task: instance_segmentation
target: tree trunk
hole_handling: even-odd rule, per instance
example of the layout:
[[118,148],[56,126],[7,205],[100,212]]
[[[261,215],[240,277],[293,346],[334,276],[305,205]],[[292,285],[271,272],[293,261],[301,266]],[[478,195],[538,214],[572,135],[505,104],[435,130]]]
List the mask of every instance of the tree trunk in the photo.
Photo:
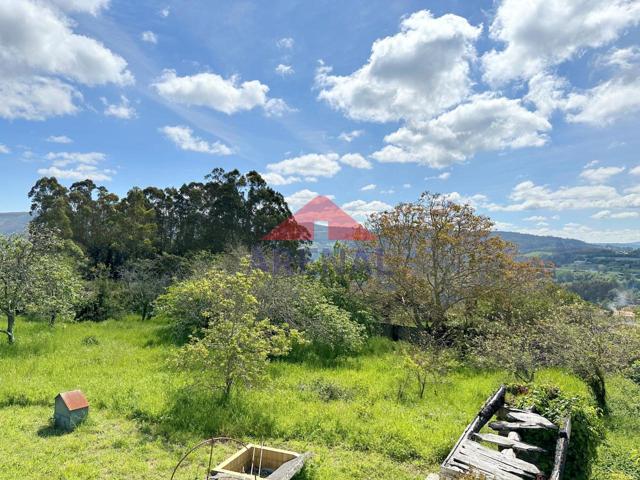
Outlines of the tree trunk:
[[56,315],[55,313],[52,313],[49,320],[49,326],[52,327],[55,325]]
[[603,414],[607,415],[609,414],[609,410],[607,402],[607,398],[605,378],[604,372],[598,368],[593,372],[593,376],[587,382],[591,390],[594,395],[597,405],[602,409]]
[[6,334],[7,332],[8,340],[9,344],[13,344],[15,340],[14,336],[15,316],[15,312],[11,312],[7,314],[8,323],[7,324],[7,329]]

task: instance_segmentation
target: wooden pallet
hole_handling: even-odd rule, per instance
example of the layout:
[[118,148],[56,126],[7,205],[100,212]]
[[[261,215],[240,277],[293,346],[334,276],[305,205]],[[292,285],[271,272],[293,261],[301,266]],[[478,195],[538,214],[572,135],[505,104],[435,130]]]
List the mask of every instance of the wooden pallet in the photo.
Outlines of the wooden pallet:
[[[445,479],[455,479],[471,474],[485,479],[506,480],[561,480],[569,442],[570,432],[570,419],[565,419],[563,428],[559,429],[557,425],[542,416],[531,411],[512,408],[505,404],[506,389],[503,385],[489,398],[478,414],[467,427],[441,466],[440,478]],[[548,477],[537,465],[518,458],[518,454],[524,452],[546,453],[543,448],[525,443],[521,439],[520,432],[531,430],[553,430],[558,432],[553,470]],[[500,434],[480,433],[480,430],[486,425]],[[499,450],[489,448],[486,444],[497,446]],[[492,421],[495,415],[497,419]]]

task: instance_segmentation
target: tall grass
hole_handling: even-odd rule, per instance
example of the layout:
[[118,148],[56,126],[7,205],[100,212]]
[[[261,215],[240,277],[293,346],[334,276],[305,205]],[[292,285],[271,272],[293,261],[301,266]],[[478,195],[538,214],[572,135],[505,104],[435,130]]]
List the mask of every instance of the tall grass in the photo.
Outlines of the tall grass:
[[[133,479],[168,478],[182,451],[203,438],[214,435],[228,435],[250,441],[315,453],[305,477],[312,479],[417,479],[436,469],[461,432],[490,393],[506,378],[502,372],[491,372],[462,368],[452,373],[442,385],[427,390],[423,399],[418,399],[417,386],[410,384],[402,400],[398,400],[398,385],[404,373],[396,344],[384,339],[371,339],[363,355],[327,364],[311,360],[272,362],[268,381],[252,391],[236,392],[228,403],[220,403],[212,393],[192,386],[203,373],[188,374],[171,370],[166,363],[176,347],[164,339],[164,324],[127,318],[120,321],[59,325],[52,329],[41,323],[20,321],[16,346],[0,345],[0,479],[33,478],[71,479],[122,478]],[[60,436],[49,424],[56,393],[76,388],[85,391],[91,404],[90,420],[74,432]],[[540,378],[546,383],[555,383],[574,393],[587,394],[583,383],[558,371],[547,371]],[[214,455],[218,461],[233,448],[220,446]]]

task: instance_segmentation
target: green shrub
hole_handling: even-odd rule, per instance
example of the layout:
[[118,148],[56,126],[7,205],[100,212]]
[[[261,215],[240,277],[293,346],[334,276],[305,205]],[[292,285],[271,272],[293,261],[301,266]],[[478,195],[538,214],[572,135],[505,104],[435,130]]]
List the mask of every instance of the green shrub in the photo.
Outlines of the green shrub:
[[[536,412],[548,418],[559,425],[564,418],[571,416],[571,434],[568,454],[565,469],[564,478],[575,480],[585,480],[590,478],[592,466],[597,456],[598,447],[604,439],[605,427],[601,411],[593,404],[591,399],[578,396],[568,396],[555,386],[543,385],[530,387],[521,385],[510,385],[508,390],[513,397],[512,402],[519,408],[534,408]],[[546,448],[552,452],[555,447],[553,443]],[[555,436],[544,438],[548,441],[555,441]]]
[[637,384],[640,385],[640,360],[636,360],[631,366],[628,373],[627,377]]

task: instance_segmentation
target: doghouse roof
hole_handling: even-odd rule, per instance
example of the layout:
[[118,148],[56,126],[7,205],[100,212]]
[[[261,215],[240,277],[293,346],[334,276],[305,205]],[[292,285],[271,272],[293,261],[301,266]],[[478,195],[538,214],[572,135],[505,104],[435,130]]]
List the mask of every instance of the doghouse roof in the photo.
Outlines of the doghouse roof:
[[88,407],[89,405],[87,400],[83,393],[79,390],[73,390],[75,391],[63,392],[58,395],[63,401],[68,409],[72,411]]

